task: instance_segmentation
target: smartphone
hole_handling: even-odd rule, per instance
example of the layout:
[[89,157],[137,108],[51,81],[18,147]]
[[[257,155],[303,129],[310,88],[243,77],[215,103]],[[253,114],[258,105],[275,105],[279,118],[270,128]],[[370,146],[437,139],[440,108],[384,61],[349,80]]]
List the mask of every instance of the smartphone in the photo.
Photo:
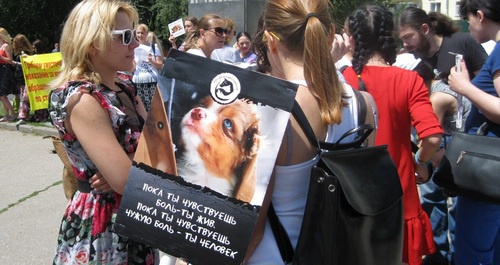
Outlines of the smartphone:
[[455,54],[455,61],[457,72],[461,72],[462,68],[461,70],[461,62],[463,59],[463,55],[461,54]]
[[[463,99],[461,94],[457,94],[457,107],[456,124],[456,128],[460,130],[461,128],[462,130],[463,122],[463,105],[462,101]],[[449,53],[455,55],[455,61],[456,69],[457,73],[462,71],[461,66],[461,61],[463,60],[463,56],[462,54],[454,53],[451,52]]]

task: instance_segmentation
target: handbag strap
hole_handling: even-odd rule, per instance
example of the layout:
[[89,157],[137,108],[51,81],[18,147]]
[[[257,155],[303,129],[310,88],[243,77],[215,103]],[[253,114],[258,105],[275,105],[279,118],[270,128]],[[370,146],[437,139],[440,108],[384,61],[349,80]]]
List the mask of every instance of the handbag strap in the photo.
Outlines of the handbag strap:
[[490,129],[496,124],[488,120],[482,124],[478,129],[476,133],[476,135],[483,136],[487,135],[490,130]]
[[296,100],[295,99],[294,104],[292,110],[292,114],[295,118],[303,131],[309,140],[311,144],[320,150],[320,144],[315,135],[314,131],[301,107],[300,106]]
[[[367,113],[367,105],[364,98],[359,91],[353,90],[357,98],[358,118],[358,126],[344,133],[335,143],[331,143],[317,140],[313,130],[304,113],[297,101],[295,101],[292,110],[292,114],[295,118],[302,129],[313,146],[317,147],[319,151],[322,149],[329,150],[342,150],[360,147],[374,130],[373,124],[364,124]],[[354,141],[346,143],[341,143],[341,141],[352,134],[356,134],[357,136]]]
[[[289,263],[293,260],[294,252],[292,245],[287,232],[283,226],[276,213],[273,205],[271,200],[268,210],[267,217],[272,231],[278,247],[280,252],[281,257],[285,264]],[[318,140],[316,138],[314,132],[303,111],[297,101],[295,101],[292,109],[292,113],[295,118],[306,135],[311,143],[317,148],[319,152],[321,151]]]
[[[133,109],[139,121],[141,129],[144,126],[145,122],[144,118],[138,113],[136,104],[135,103],[134,96],[131,91],[128,90],[128,88],[124,88],[122,84],[117,84],[120,89],[121,92],[125,93],[125,94],[130,100],[133,106]],[[133,86],[136,91],[137,91],[137,89],[134,84]]]
[[363,96],[359,90],[353,89],[355,95],[357,99],[358,105],[357,103],[358,111],[358,125],[362,125],[366,119],[367,113],[367,105]]
[[272,202],[270,202],[267,215],[272,231],[279,249],[282,259],[286,264],[292,261],[294,254],[294,250],[291,243],[288,235],[280,220],[276,213]]

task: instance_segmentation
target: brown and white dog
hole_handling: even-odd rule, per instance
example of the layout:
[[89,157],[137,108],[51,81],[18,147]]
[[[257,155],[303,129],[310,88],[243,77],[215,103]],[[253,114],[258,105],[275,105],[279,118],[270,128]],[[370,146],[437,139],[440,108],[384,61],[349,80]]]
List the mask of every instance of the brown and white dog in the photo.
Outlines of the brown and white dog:
[[228,105],[219,105],[209,96],[203,99],[199,107],[192,108],[183,118],[181,124],[181,140],[184,150],[178,164],[179,175],[189,182],[202,186],[208,187],[224,195],[233,197],[246,202],[250,202],[255,191],[256,173],[256,162],[260,144],[260,120],[256,109],[256,105],[246,100],[238,99]]

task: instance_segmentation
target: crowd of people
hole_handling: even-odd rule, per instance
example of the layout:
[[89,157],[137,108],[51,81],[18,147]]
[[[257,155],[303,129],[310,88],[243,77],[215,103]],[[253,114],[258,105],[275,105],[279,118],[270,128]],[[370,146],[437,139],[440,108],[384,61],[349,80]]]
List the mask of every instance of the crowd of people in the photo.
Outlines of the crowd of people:
[[[296,99],[318,138],[333,143],[343,130],[356,122],[354,90],[366,91],[372,96],[378,110],[378,126],[374,145],[386,145],[398,171],[403,192],[404,239],[401,264],[419,265],[424,264],[500,264],[500,205],[460,196],[450,197],[433,182],[429,164],[436,168],[455,132],[475,133],[484,121],[500,124],[499,92],[500,88],[500,4],[497,0],[460,0],[460,16],[469,22],[470,33],[459,32],[450,18],[437,12],[428,12],[416,7],[409,7],[396,17],[388,8],[375,4],[366,4],[355,9],[345,20],[342,29],[335,29],[328,0],[267,0],[255,34],[237,30],[234,20],[214,13],[184,19],[185,34],[181,39],[171,36],[168,40],[174,49],[237,66],[252,65],[251,69],[298,84]],[[92,263],[121,264],[172,264],[182,262],[169,256],[161,261],[158,250],[115,233],[113,227],[134,155],[166,55],[162,42],[140,19],[136,8],[125,0],[82,0],[69,14],[60,39],[53,49],[61,52],[63,62],[59,76],[51,83],[52,91],[48,109],[36,119],[50,119],[59,132],[78,181],[78,188],[70,199],[61,223],[54,264]],[[293,245],[297,243],[303,217],[311,168],[317,163],[318,155],[293,116],[289,123],[276,161],[271,190],[261,208],[264,216],[267,203],[271,202]],[[7,31],[0,28],[0,98],[5,114],[0,122],[18,121],[21,125],[29,119],[29,104],[20,66],[20,56],[37,54],[36,45],[19,33],[12,41]],[[258,222],[247,252],[245,264],[284,264],[269,222]],[[465,71],[456,71],[455,54],[464,55],[460,66]],[[487,53],[481,44],[489,40],[497,44]],[[500,127],[494,126],[490,131],[491,136],[500,137]],[[12,103],[6,97],[11,94],[16,95]],[[412,140],[417,146],[417,152],[412,147]],[[399,48],[396,35],[403,44]]]
[[[2,77],[0,83],[0,100],[4,109],[4,116],[0,118],[0,122],[16,122],[17,126],[28,123],[27,121],[44,122],[49,119],[47,109],[35,110],[30,116],[30,105],[21,66],[21,56],[39,54],[48,52],[46,45],[41,39],[36,39],[32,44],[22,33],[12,39],[6,29],[0,28],[0,67],[0,73]],[[224,39],[224,45],[219,48],[217,43],[213,48],[205,47],[206,43],[196,44],[199,22],[203,27],[207,20],[199,20],[195,17],[185,17],[184,22],[184,28],[186,33],[182,38],[182,43],[178,48],[177,43],[178,39],[172,36],[169,39],[169,47],[183,51],[191,49],[191,53],[196,51],[192,48],[201,49],[197,45],[204,46],[204,49],[212,49],[208,57],[222,62],[233,63],[245,63],[255,65],[256,55],[252,50],[251,35],[247,32],[242,31],[237,34],[235,22],[229,18],[221,18],[221,27],[213,29],[217,36]],[[119,72],[120,76],[131,79],[137,87],[137,91],[142,103],[148,112],[152,97],[156,88],[158,71],[163,67],[163,60],[168,53],[168,49],[164,49],[163,41],[159,39],[153,31],[149,31],[149,27],[145,24],[140,24],[135,27],[135,33],[140,45],[134,51],[134,66],[130,69]],[[55,42],[51,52],[60,52],[59,42]],[[10,94],[14,96],[12,102],[7,99]],[[232,41],[235,36],[237,41]],[[17,43],[18,48],[14,49]]]
[[[47,109],[43,109],[35,110],[30,117],[30,107],[29,100],[21,63],[22,57],[46,52],[45,45],[41,39],[36,39],[32,44],[24,34],[17,34],[13,39],[5,28],[0,28],[0,89],[0,100],[4,110],[4,116],[0,118],[0,122],[16,122],[17,126],[24,124],[29,120],[35,122],[46,122],[48,119],[48,113]],[[8,98],[11,94],[13,97],[12,103]]]

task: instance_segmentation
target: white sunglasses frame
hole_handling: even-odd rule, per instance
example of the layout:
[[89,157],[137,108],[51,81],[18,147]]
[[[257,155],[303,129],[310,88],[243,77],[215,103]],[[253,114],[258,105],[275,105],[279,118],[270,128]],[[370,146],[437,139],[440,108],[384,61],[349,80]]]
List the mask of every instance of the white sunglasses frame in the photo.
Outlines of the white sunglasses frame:
[[[125,29],[121,30],[112,30],[111,33],[113,35],[121,35],[122,37],[122,44],[125,45],[129,45],[132,43],[133,39],[136,39],[137,41],[137,37],[136,30],[134,29]],[[131,37],[129,42],[127,44],[125,41],[125,35],[127,32],[131,32]]]

